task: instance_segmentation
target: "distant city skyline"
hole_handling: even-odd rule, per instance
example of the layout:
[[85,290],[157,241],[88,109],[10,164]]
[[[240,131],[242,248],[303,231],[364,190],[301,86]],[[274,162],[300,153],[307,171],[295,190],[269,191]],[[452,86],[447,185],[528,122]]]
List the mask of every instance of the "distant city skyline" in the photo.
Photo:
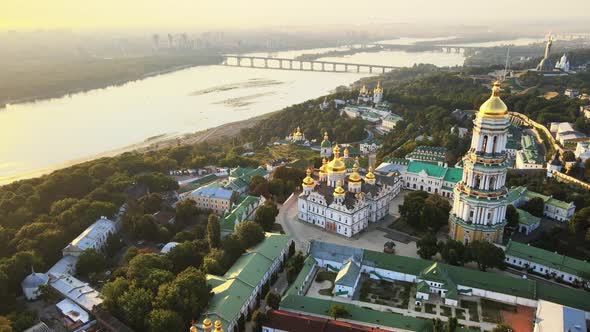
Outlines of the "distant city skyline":
[[400,22],[445,24],[449,25],[468,24],[501,28],[501,24],[534,22],[543,25],[543,20],[564,22],[589,18],[590,0],[569,0],[566,7],[574,10],[562,11],[556,10],[555,1],[537,0],[524,0],[516,2],[507,0],[485,1],[459,0],[427,0],[405,1],[375,0],[368,2],[326,0],[322,1],[301,0],[297,1],[253,0],[247,1],[238,0],[213,1],[173,0],[169,1],[143,0],[133,0],[117,1],[113,0],[89,1],[58,0],[46,1],[20,0],[5,0],[0,11],[0,29],[146,29],[165,28],[176,29],[255,28],[284,25],[371,24],[380,24]]

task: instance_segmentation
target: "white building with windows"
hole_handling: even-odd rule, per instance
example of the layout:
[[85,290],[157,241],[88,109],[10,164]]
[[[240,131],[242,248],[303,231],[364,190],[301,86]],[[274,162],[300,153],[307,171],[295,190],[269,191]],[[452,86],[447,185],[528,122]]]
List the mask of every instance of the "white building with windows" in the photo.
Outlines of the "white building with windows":
[[576,146],[576,149],[574,153],[576,157],[577,158],[581,159],[582,162],[585,162],[589,157],[590,159],[590,141],[585,141],[587,142],[578,142]]
[[63,256],[79,256],[85,249],[94,249],[98,251],[102,250],[109,235],[118,232],[120,226],[120,222],[114,222],[103,216],[91,225],[77,237],[65,247],[62,251]]
[[355,163],[351,173],[347,175],[347,168],[344,161],[344,157],[340,157],[340,148],[336,145],[333,150],[334,157],[329,163],[325,160],[319,171],[319,178],[317,182],[312,176],[312,171],[308,169],[307,176],[303,181],[302,186],[303,190],[298,199],[298,219],[339,234],[349,237],[356,235],[366,229],[370,222],[375,222],[383,218],[388,214],[391,201],[400,191],[400,179],[396,176],[376,176],[370,166],[368,172],[363,178],[358,172],[358,163]]

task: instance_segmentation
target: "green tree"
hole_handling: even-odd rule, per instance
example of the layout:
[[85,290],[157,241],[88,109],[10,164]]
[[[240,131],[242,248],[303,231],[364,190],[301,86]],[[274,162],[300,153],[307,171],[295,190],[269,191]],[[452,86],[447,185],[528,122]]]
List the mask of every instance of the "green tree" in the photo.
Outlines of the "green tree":
[[292,240],[289,246],[288,253],[288,258],[291,258],[295,253],[296,248],[295,247],[295,242],[293,241]]
[[242,244],[244,248],[249,248],[261,242],[265,238],[264,230],[261,226],[256,223],[252,221],[246,221],[238,224],[236,228],[235,233]]
[[262,327],[262,324],[267,320],[267,316],[266,313],[259,310],[255,310],[252,316],[252,320],[255,324],[255,327],[257,331],[260,331]]
[[77,275],[88,277],[87,276],[91,273],[96,273],[102,271],[106,266],[106,260],[104,256],[100,253],[99,253],[94,249],[90,248],[83,251],[80,255],[76,264],[76,271]]
[[145,213],[147,213],[152,214],[157,212],[160,211],[163,201],[162,197],[160,194],[156,193],[150,193],[140,198],[139,202],[143,208]]
[[136,281],[138,285],[143,286],[145,282],[148,278],[153,269],[168,270],[168,271],[172,270],[172,264],[168,258],[168,257],[152,253],[136,255],[129,263],[126,275],[129,280]]
[[180,229],[190,224],[192,224],[197,221],[198,211],[195,200],[190,199],[182,200],[176,204],[176,215],[175,220],[176,224]]
[[567,150],[563,152],[562,156],[562,160],[565,162],[572,162],[576,160],[575,154],[571,151],[569,150]]
[[426,259],[430,259],[439,251],[437,240],[435,234],[429,233],[417,241],[418,254],[421,258]]
[[449,318],[446,323],[446,332],[455,332],[458,327],[458,322],[457,318],[453,317],[449,317]]
[[195,242],[186,242],[178,244],[174,247],[168,252],[167,256],[172,264],[172,272],[178,273],[190,266],[198,267],[202,265],[203,259],[203,253],[200,251]]
[[151,310],[153,299],[153,295],[149,290],[132,286],[122,294],[118,302],[125,321],[135,330],[141,330],[145,329],[146,321],[146,313]]
[[272,201],[268,200],[262,205],[256,209],[254,221],[258,223],[266,231],[270,231],[275,223],[276,217],[278,215],[279,211],[276,204]]
[[209,246],[211,249],[220,247],[221,241],[221,234],[220,225],[217,216],[213,214],[210,214],[208,218],[207,231],[207,237],[209,244]]
[[149,331],[155,332],[166,331],[182,331],[184,328],[184,323],[181,317],[175,312],[170,310],[162,309],[155,309],[150,312],[148,316],[148,321]]
[[203,269],[206,273],[216,275],[222,275],[225,270],[223,262],[224,260],[224,252],[218,249],[213,249],[208,255],[204,257],[203,264]]
[[343,305],[337,304],[332,304],[330,307],[329,312],[330,316],[334,319],[350,317],[350,312]]
[[511,227],[517,227],[518,223],[518,213],[516,208],[511,204],[510,203],[507,207],[506,212],[507,225]]
[[199,316],[209,301],[209,287],[206,282],[205,274],[193,267],[189,267],[178,275],[174,280],[166,284],[162,285],[159,289],[156,302],[160,308],[168,309],[178,313],[182,317],[183,321],[187,322],[194,318]]
[[544,207],[544,203],[543,199],[539,197],[536,197],[531,199],[522,205],[521,208],[522,209],[530,213],[535,216],[539,217],[543,217]]
[[12,326],[12,322],[7,318],[3,316],[0,316],[0,332],[13,332]]
[[420,227],[422,211],[425,202],[428,197],[428,193],[421,191],[412,191],[405,196],[403,204],[399,206],[400,216],[405,219],[407,223],[413,227]]
[[465,246],[462,242],[453,240],[448,240],[444,243],[440,242],[439,245],[439,249],[443,260],[449,264],[454,265],[462,265],[469,260],[468,253]]
[[121,314],[122,311],[119,305],[119,300],[122,295],[128,290],[130,286],[130,282],[126,279],[122,277],[115,278],[116,279],[105,284],[101,291],[104,301],[102,305],[110,312],[114,314]]
[[125,252],[123,256],[123,258],[124,262],[129,263],[133,258],[139,254],[139,250],[134,246],[130,246]]
[[271,291],[269,291],[266,295],[265,299],[265,303],[269,306],[274,309],[278,309],[281,299],[281,297],[277,294]]
[[504,261],[505,257],[504,251],[500,248],[489,242],[484,240],[477,240],[469,243],[468,248],[471,254],[473,259],[477,264],[480,270],[485,271],[489,267],[494,268],[498,268],[503,269],[505,265]]

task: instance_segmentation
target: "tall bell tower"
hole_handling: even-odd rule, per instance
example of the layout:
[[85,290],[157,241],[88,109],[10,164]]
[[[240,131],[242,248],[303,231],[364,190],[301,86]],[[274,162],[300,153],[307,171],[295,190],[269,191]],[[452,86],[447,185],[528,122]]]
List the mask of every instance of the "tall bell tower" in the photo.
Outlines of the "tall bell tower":
[[462,180],[455,186],[453,206],[449,220],[450,232],[450,237],[465,244],[475,240],[484,240],[497,243],[502,242],[503,230],[506,223],[505,216],[508,203],[507,196],[508,191],[505,185],[507,170],[507,162],[506,146],[509,123],[507,107],[500,98],[500,83],[496,82],[493,86],[491,97],[481,106],[474,122],[472,141],[469,151],[463,158],[464,167]]

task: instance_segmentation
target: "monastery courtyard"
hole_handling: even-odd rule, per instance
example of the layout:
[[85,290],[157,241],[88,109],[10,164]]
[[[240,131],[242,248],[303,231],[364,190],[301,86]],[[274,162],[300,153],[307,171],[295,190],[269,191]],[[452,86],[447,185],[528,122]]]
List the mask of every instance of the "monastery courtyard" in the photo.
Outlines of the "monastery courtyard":
[[[350,246],[378,251],[382,251],[385,243],[392,240],[386,237],[387,233],[379,229],[379,227],[385,227],[393,220],[399,216],[398,211],[398,205],[403,203],[403,198],[409,191],[402,190],[391,202],[390,211],[390,216],[386,217],[385,220],[377,223],[370,223],[368,229],[355,237],[347,238],[325,230],[302,221],[298,220],[297,198],[298,192],[294,193],[291,197],[280,206],[280,211],[277,220],[281,225],[286,234],[291,236],[295,241],[299,250],[305,251],[310,240],[315,240]],[[394,241],[396,244],[395,250],[398,255],[413,257],[418,259],[416,244],[414,241],[406,243],[398,241]]]

